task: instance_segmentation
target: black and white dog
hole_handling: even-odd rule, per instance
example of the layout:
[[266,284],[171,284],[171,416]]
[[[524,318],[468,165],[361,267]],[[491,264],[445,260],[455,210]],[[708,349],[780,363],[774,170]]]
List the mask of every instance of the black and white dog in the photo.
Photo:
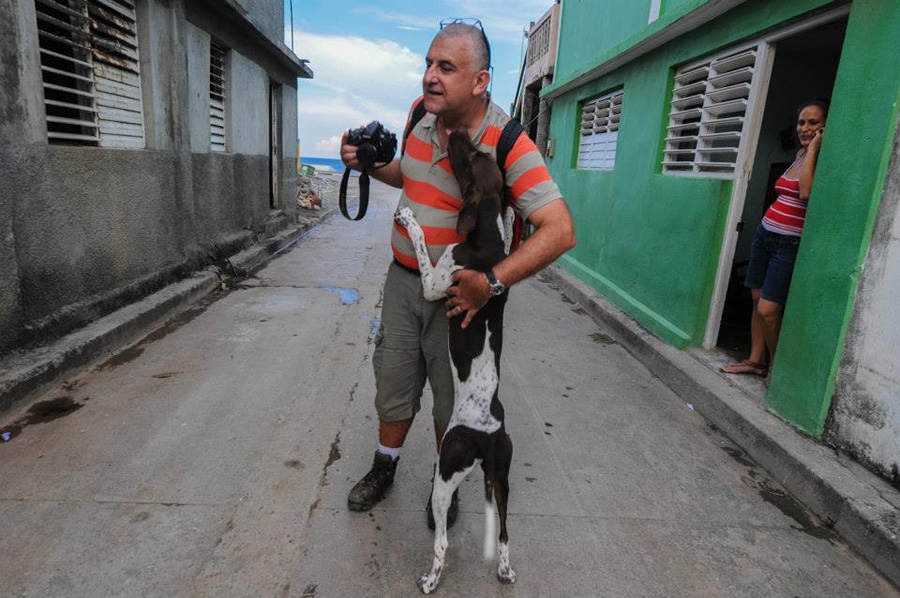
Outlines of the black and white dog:
[[[464,314],[451,318],[449,330],[449,348],[455,381],[455,401],[453,414],[443,438],[436,468],[432,493],[432,507],[435,523],[434,558],[431,571],[421,576],[417,583],[423,594],[431,593],[439,584],[448,544],[447,514],[453,493],[470,472],[480,464],[484,472],[486,502],[485,559],[493,558],[496,515],[493,508],[492,495],[496,500],[500,521],[498,578],[505,583],[514,583],[516,574],[510,565],[506,521],[509,488],[508,477],[512,456],[512,443],[505,429],[503,407],[498,398],[499,369],[502,344],[503,313],[507,297],[506,293],[491,298],[465,329],[461,328]],[[398,209],[394,220],[406,228],[415,247],[425,298],[431,300],[444,298],[453,272],[462,268],[486,272],[508,254],[512,225],[511,208],[502,219],[503,177],[493,158],[475,147],[465,132],[455,132],[450,135],[448,146],[449,159],[464,199],[456,230],[466,238],[465,242],[448,246],[434,267],[430,263],[423,232],[409,208]]]

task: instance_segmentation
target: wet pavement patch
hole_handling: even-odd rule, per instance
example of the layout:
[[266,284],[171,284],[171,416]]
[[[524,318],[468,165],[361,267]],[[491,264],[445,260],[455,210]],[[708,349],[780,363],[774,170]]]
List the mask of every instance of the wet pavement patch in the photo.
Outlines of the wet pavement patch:
[[615,344],[616,341],[610,336],[604,333],[600,332],[595,332],[590,335],[590,337],[593,341],[593,342],[604,345]]
[[734,447],[728,446],[723,446],[722,449],[724,451],[736,461],[741,464],[748,467],[755,467],[756,464],[752,461],[749,458],[743,451]]
[[756,490],[761,498],[778,509],[785,515],[797,522],[799,527],[792,524],[791,528],[805,533],[813,537],[833,542],[834,534],[827,523],[823,523],[802,504],[760,470],[745,452],[736,446],[725,445],[719,447],[738,463],[747,468],[748,476],[741,476],[741,481],[746,485]]
[[161,339],[197,317],[206,311],[211,304],[223,297],[223,293],[214,292],[179,314],[149,334],[136,344],[120,352],[95,368],[95,371],[109,370],[129,362],[140,356],[145,351],[145,345]]
[[31,425],[50,422],[70,414],[84,406],[76,401],[72,396],[61,396],[48,400],[39,402],[32,405],[24,416],[11,424],[0,428],[0,438],[4,443],[20,435],[24,428]]
[[831,541],[833,537],[833,533],[827,525],[821,523],[800,503],[785,491],[774,486],[764,479],[757,484],[760,497],[777,508],[785,515],[795,520],[801,527],[791,526],[792,528],[816,538]]
[[359,302],[359,294],[357,290],[351,288],[331,287],[324,287],[325,290],[336,293],[338,294],[342,305],[352,305]]

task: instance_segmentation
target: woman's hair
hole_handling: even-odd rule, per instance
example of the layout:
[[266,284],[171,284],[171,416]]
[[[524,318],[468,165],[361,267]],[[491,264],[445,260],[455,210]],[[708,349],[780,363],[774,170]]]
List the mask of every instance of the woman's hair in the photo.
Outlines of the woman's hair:
[[807,101],[800,105],[797,111],[798,118],[801,112],[807,107],[812,106],[818,107],[822,111],[824,119],[827,119],[830,103],[830,99],[826,98],[817,98],[812,100]]

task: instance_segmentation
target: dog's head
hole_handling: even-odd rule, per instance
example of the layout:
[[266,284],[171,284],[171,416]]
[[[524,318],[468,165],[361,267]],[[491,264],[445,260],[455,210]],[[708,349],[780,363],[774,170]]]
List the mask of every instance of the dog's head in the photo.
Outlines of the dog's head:
[[480,212],[485,209],[490,210],[494,216],[500,213],[503,189],[503,176],[495,161],[489,154],[479,151],[471,141],[466,131],[456,131],[450,134],[448,145],[448,153],[451,166],[460,188],[463,204],[457,223],[457,232],[466,238],[477,224]]

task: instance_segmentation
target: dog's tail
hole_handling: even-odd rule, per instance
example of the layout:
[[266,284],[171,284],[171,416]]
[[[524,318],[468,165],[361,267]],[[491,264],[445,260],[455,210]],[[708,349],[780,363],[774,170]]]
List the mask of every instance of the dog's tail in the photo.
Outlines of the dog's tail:
[[485,480],[485,533],[483,549],[483,556],[485,561],[489,561],[493,559],[496,552],[496,526],[497,518],[494,505],[493,496],[493,482],[486,475]]

